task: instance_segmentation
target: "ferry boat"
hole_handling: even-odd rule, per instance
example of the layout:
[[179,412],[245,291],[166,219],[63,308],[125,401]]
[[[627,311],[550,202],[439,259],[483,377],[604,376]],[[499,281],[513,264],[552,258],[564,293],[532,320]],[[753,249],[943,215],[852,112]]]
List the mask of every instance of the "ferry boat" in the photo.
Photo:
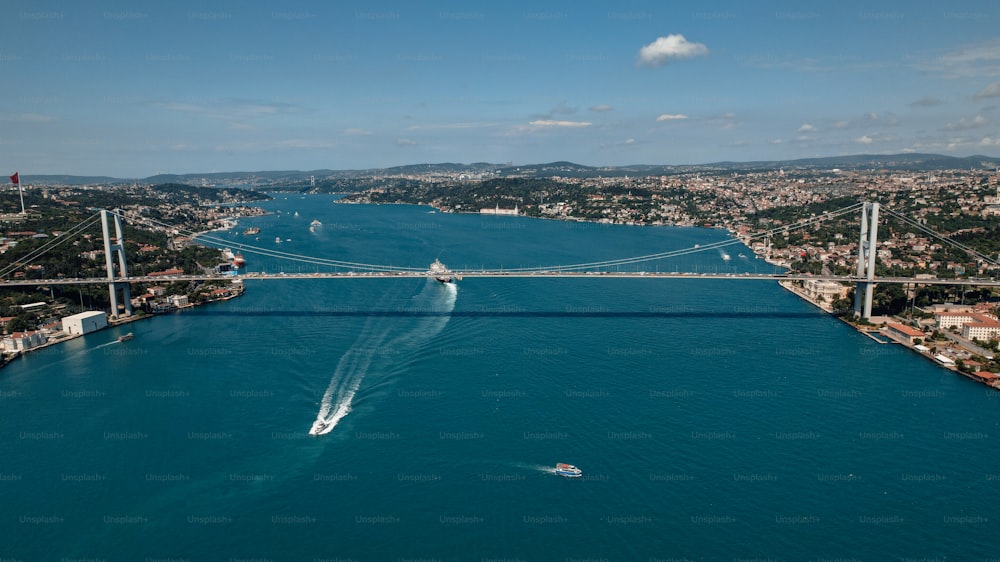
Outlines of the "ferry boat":
[[555,466],[555,474],[566,477],[571,478],[582,477],[582,471],[578,468],[572,465],[564,463],[557,463]]
[[322,227],[322,223],[319,220],[315,219],[310,223],[309,231],[312,232],[316,232],[317,230],[318,229]]
[[236,253],[233,258],[232,262],[233,266],[237,268],[241,268],[245,266],[246,262],[244,256],[240,253]]
[[[434,276],[434,279],[441,283],[451,283],[455,280],[448,269],[443,263],[437,259],[430,264],[428,272]],[[460,281],[460,276],[456,278]]]
[[128,333],[123,335],[118,338],[118,343],[124,342],[130,340],[134,338],[134,334],[131,332]]
[[246,229],[245,229],[243,233],[243,235],[247,235],[247,236],[259,234],[260,232],[260,228],[258,227],[250,227]]

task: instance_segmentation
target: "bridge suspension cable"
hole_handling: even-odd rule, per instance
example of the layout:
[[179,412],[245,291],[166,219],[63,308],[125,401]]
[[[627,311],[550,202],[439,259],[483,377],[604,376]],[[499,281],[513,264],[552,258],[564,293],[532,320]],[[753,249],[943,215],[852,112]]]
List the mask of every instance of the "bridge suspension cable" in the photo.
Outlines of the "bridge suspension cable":
[[363,263],[314,257],[271,249],[240,243],[235,243],[212,235],[181,228],[153,219],[140,217],[132,219],[152,224],[159,227],[174,230],[193,239],[210,242],[222,246],[232,246],[243,252],[313,265],[347,268],[354,268],[375,271],[413,272],[423,272],[427,268],[422,268]]
[[[363,263],[312,257],[239,243],[234,244],[225,239],[176,227],[153,219],[139,217],[132,219],[153,224],[161,228],[172,229],[196,239],[224,246],[233,246],[244,252],[314,265],[390,272],[424,272],[426,268]],[[744,243],[741,239],[734,238],[698,246],[646,255],[591,262],[562,265],[539,266],[518,268],[504,268],[503,271],[513,273],[552,272],[568,272],[592,269],[616,267],[678,257]],[[769,237],[778,233],[794,231],[856,211],[861,207],[863,203],[858,203],[789,225],[778,227],[754,235],[746,239],[750,241]]]
[[938,233],[914,220],[902,214],[887,208],[883,208],[887,213],[903,222],[936,239],[949,244],[960,249],[977,258],[991,265],[1000,267],[1000,262],[981,253],[967,246]]
[[93,215],[39,247],[33,250],[23,257],[0,269],[0,277],[5,277],[21,267],[29,264],[34,260],[44,255],[49,251],[71,239],[100,220],[100,212]]
[[[504,271],[524,273],[547,271],[571,271],[585,269],[621,266],[683,256],[742,243],[743,241],[736,238],[721,241],[689,248],[626,258],[574,264],[542,267],[504,269]],[[857,203],[846,207],[804,220],[792,225],[777,227],[748,237],[746,241],[751,241],[772,236],[777,233],[797,230],[856,211],[864,204]]]

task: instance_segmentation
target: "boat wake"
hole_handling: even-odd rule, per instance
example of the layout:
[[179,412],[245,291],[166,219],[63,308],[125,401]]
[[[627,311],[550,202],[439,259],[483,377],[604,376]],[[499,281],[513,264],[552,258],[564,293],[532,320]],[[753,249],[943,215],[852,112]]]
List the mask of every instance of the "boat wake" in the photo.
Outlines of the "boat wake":
[[413,298],[415,309],[437,313],[413,318],[414,325],[407,321],[403,334],[393,335],[400,327],[401,319],[370,318],[355,343],[341,358],[322,398],[319,411],[309,431],[310,435],[324,435],[330,433],[344,417],[349,414],[362,382],[372,369],[373,362],[386,363],[394,357],[406,356],[442,331],[447,323],[454,308],[457,297],[457,286],[453,284],[442,284],[429,279],[423,290]]

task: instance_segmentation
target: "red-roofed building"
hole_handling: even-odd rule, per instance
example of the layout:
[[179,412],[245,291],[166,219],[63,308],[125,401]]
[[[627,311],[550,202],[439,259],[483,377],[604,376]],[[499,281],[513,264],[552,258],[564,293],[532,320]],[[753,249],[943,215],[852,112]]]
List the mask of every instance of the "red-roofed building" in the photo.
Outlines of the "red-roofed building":
[[991,317],[979,314],[973,314],[971,321],[965,323],[962,328],[962,337],[969,339],[976,339],[986,341],[1000,336],[1000,322]]
[[154,277],[157,276],[166,276],[183,275],[184,271],[182,269],[173,268],[158,272],[151,273],[148,275]]
[[887,323],[886,330],[887,335],[897,340],[913,345],[916,339],[921,339],[925,337],[925,334],[921,331],[912,327],[896,323]]

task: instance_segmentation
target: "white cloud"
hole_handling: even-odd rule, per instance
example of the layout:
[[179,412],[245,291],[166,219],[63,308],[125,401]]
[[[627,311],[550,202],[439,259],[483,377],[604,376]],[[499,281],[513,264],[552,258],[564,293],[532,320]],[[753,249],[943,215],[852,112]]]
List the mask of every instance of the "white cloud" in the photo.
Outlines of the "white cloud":
[[946,130],[953,131],[957,131],[973,129],[989,124],[990,120],[986,117],[982,115],[978,115],[973,118],[963,118],[956,122],[950,122],[943,128]]
[[406,128],[406,130],[438,130],[484,128],[496,126],[496,123],[486,122],[459,122],[455,123],[438,123],[419,125],[413,125]]
[[804,133],[809,132],[813,132],[818,131],[816,127],[808,123],[803,123],[797,130],[797,132]]
[[588,110],[596,112],[604,112],[613,111],[614,107],[610,105],[604,104],[595,105],[590,107]]
[[656,121],[659,122],[665,121],[680,120],[688,119],[688,116],[684,114],[662,114],[657,117]]
[[854,140],[856,143],[861,144],[868,145],[876,143],[881,143],[890,142],[896,139],[892,135],[879,134],[873,134],[869,135],[864,135]]
[[559,128],[566,127],[570,128],[590,126],[593,123],[587,122],[560,120],[554,120],[546,119],[544,120],[536,120],[529,123],[531,126],[543,128]]
[[639,60],[642,65],[661,66],[665,64],[672,58],[687,58],[709,54],[707,46],[701,43],[690,42],[681,34],[672,34],[665,37],[659,37],[653,42],[642,47],[639,52]]
[[982,146],[1000,146],[1000,139],[995,139],[988,137],[983,137],[979,144]]
[[779,145],[784,143],[785,141],[782,139],[773,139],[768,142],[773,145]]
[[624,145],[631,145],[636,144],[637,141],[633,138],[629,138],[624,141],[623,142]]
[[344,134],[349,135],[370,135],[373,133],[368,130],[360,128],[348,128],[343,131]]
[[416,141],[410,139],[404,138],[399,138],[401,139],[397,139],[396,144],[400,146],[414,146],[418,144]]
[[834,122],[832,126],[836,129],[845,129],[849,127],[850,126],[850,122],[846,120],[842,120]]
[[986,86],[986,87],[975,94],[975,99],[983,99],[987,98],[1000,97],[1000,82],[993,82]]
[[917,66],[922,69],[941,73],[950,78],[980,78],[984,76],[1000,76],[1000,39],[994,39],[990,41],[963,46],[933,58],[921,61]]

